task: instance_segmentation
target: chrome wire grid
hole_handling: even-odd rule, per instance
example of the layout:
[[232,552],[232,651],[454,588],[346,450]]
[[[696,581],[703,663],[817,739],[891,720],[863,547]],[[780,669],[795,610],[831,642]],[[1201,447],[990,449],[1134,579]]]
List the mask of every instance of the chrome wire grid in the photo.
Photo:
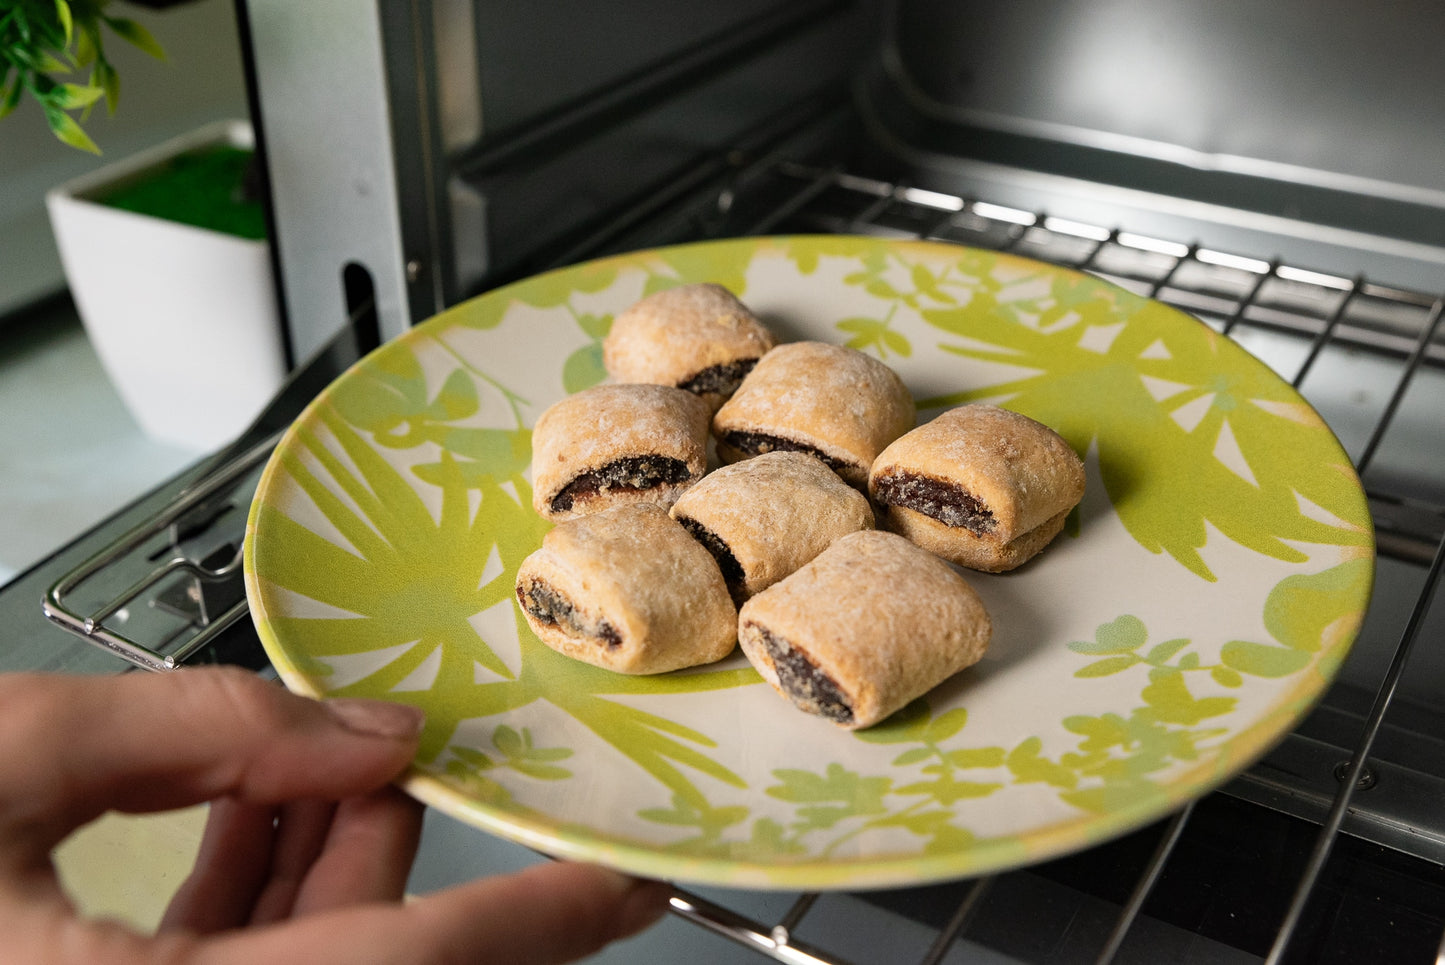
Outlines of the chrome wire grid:
[[220,635],[249,614],[243,590],[241,537],[245,513],[259,478],[260,467],[279,439],[275,435],[226,459],[181,492],[159,513],[135,527],[51,585],[41,604],[45,618],[144,670],[172,671],[204,651]]
[[[1368,356],[1391,369],[1389,388],[1364,425],[1343,432],[1330,418],[1330,402],[1313,400],[1342,439],[1367,489],[1381,554],[1429,568],[1346,765],[1336,791],[1265,956],[1246,959],[1274,964],[1287,960],[1358,790],[1369,786],[1369,758],[1439,584],[1445,552],[1445,473],[1433,476],[1435,488],[1404,485],[1393,466],[1383,466],[1387,434],[1410,406],[1429,405],[1410,396],[1428,375],[1438,381],[1445,354],[1441,328],[1445,297],[1204,247],[831,170],[784,163],[769,173],[775,182],[792,182],[792,189],[740,234],[822,231],[944,241],[1016,253],[1087,272],[1189,312],[1260,357],[1307,397],[1312,375],[1325,365]],[[775,925],[749,920],[680,892],[673,911],[779,961],[848,965],[847,953],[834,957],[791,939],[819,896],[804,893]],[[1195,812],[1192,803],[1164,822],[1156,844],[1102,942],[1050,960],[1116,962]],[[997,876],[960,884],[956,905],[921,958],[892,960],[930,965],[973,957],[952,957]],[[1436,450],[1445,448],[1445,421],[1435,409],[1420,417]],[[1433,959],[1445,960],[1444,937]],[[730,207],[734,199],[725,191],[720,207]]]
[[[1339,782],[1266,955],[1241,959],[1279,964],[1288,957],[1369,766],[1369,758],[1439,583],[1445,550],[1445,467],[1424,484],[1399,471],[1388,431],[1422,403],[1413,392],[1430,379],[1439,381],[1445,361],[1441,324],[1445,298],[1292,265],[1060,218],[978,200],[782,161],[746,169],[747,180],[766,204],[750,210],[735,185],[710,196],[703,216],[691,215],[691,237],[820,231],[931,239],[1016,253],[1087,272],[1178,307],[1245,346],[1309,398],[1313,375],[1348,362],[1386,368],[1385,381],[1372,372],[1374,392],[1389,384],[1363,419],[1357,410],[1329,398],[1311,400],[1340,436],[1367,488],[1381,554],[1426,569],[1420,590],[1343,772],[1362,777]],[[249,463],[223,466],[151,525],[135,531],[56,584],[43,602],[49,618],[149,670],[170,669],[200,650],[218,623],[244,616],[244,598],[216,616],[200,603],[201,585],[227,578],[235,559],[216,564],[177,555],[176,525],[221,492],[233,512],[247,503],[246,475],[268,451],[265,447],[246,454]],[[732,910],[728,905],[679,888],[671,901],[675,915],[778,962],[815,965],[863,965],[857,949],[833,951],[798,937],[821,896],[799,894],[781,915],[768,919]],[[1162,823],[1156,843],[1106,929],[1092,933],[1092,946],[1049,961],[1119,961],[1196,810],[1193,803]],[[929,965],[964,960],[973,927],[1000,877],[961,882],[921,957],[888,959]],[[156,603],[143,595],[178,571],[189,581],[190,617],[155,641],[137,640],[114,621]],[[85,609],[71,599],[116,558],[155,546],[144,555],[160,563]],[[1432,448],[1437,459],[1445,457],[1445,419],[1426,413],[1426,437],[1407,439],[1408,449]],[[617,240],[597,237],[594,250]]]

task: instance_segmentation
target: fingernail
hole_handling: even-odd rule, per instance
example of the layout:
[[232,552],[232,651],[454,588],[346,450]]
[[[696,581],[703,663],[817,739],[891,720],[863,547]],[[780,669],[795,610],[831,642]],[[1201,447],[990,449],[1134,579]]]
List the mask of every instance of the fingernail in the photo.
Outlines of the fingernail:
[[414,739],[420,734],[425,721],[424,711],[412,706],[384,701],[349,698],[337,698],[324,701],[323,704],[337,722],[347,730],[368,736],[405,740]]

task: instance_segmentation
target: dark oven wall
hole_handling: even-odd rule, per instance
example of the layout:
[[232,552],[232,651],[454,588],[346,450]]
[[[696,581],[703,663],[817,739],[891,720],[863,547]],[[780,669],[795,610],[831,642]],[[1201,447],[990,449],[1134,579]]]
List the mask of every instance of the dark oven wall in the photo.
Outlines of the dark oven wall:
[[[597,232],[607,231],[619,213],[661,208],[704,181],[737,150],[767,151],[842,102],[878,19],[866,3],[819,0],[785,3],[761,0],[725,4],[646,0],[628,4],[563,3],[547,5],[547,16],[515,4],[478,4],[475,8],[476,62],[480,137],[451,153],[450,186],[458,242],[455,287],[461,293],[549,266]],[[466,257],[463,239],[480,235],[488,245]],[[478,215],[470,226],[460,222],[468,209]]]
[[1445,6],[1425,0],[1375,5],[1342,0],[1296,0],[1267,4],[1236,0],[1202,4],[1185,0],[1033,0],[1004,4],[963,0],[897,0],[872,86],[875,116],[883,137],[931,157],[970,157],[1299,222],[1435,248],[1445,245],[1445,167],[1441,163],[1440,131],[1445,128],[1445,61],[1439,57],[1438,40],[1445,32]]
[[261,140],[270,173],[279,264],[293,356],[303,359],[339,328],[358,287],[375,296],[383,337],[390,337],[465,296],[565,259],[578,242],[615,229],[619,211],[637,212],[672,204],[747,151],[768,152],[784,141],[798,142],[846,104],[849,84],[879,33],[881,12],[864,0],[744,0],[726,5],[698,0],[650,0],[622,5],[569,1],[532,6],[479,0],[365,4],[328,0],[241,0],[249,38]]

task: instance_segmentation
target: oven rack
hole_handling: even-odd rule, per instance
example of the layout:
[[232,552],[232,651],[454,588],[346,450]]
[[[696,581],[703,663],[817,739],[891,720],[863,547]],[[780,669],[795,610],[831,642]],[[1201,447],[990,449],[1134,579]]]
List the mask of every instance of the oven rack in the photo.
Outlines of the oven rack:
[[[177,494],[159,513],[140,523],[57,580],[46,592],[41,609],[48,620],[144,670],[161,671],[177,670],[250,612],[241,586],[243,557],[239,540],[204,550],[185,547],[194,529],[205,531],[227,509],[236,510],[236,489],[264,462],[279,441],[279,432],[228,457]],[[109,568],[141,555],[154,564],[140,577],[102,601],[77,602],[77,591]],[[119,625],[129,624],[132,608],[163,608],[177,618],[153,628],[154,638],[147,640]]]
[[[825,231],[940,240],[1016,253],[1087,272],[1186,310],[1253,351],[1260,336],[1282,336],[1296,345],[1292,370],[1280,374],[1299,389],[1329,351],[1361,350],[1392,359],[1399,370],[1385,402],[1349,450],[1372,503],[1380,553],[1429,569],[1343,773],[1361,776],[1360,780],[1340,780],[1265,961],[1284,962],[1344,826],[1356,790],[1367,784],[1372,750],[1439,583],[1445,552],[1445,494],[1401,491],[1386,473],[1377,486],[1369,474],[1418,374],[1445,364],[1441,296],[1192,244],[1094,225],[981,200],[784,160],[767,159],[747,166],[692,213],[693,237]],[[138,591],[84,615],[68,610],[66,596],[109,561],[161,536],[200,502],[244,476],[248,466],[225,465],[176,505],[59,581],[43,602],[50,619],[148,670],[170,670],[200,648],[215,630],[202,614],[184,637],[147,644],[105,627],[105,617],[138,603],[142,592],[177,567],[202,579],[215,576],[198,561],[168,560],[131,588]],[[820,896],[803,893],[781,917],[766,921],[678,888],[671,901],[674,915],[775,961],[811,965],[855,965],[848,955],[799,940],[797,934]],[[1090,961],[1115,962],[1196,811],[1193,803],[1167,819],[1156,846]],[[957,900],[918,965],[952,960],[998,875],[959,883]],[[601,233],[587,251],[572,251],[569,260],[601,254],[627,232]],[[275,439],[244,454],[263,461]],[[1445,451],[1445,431],[1433,442]]]
[[[1428,567],[1422,587],[1371,706],[1265,960],[1270,965],[1285,961],[1350,811],[1355,792],[1370,785],[1369,758],[1440,581],[1445,558],[1445,493],[1403,494],[1386,485],[1371,486],[1369,471],[1419,372],[1445,363],[1442,323],[1445,297],[1235,253],[1096,225],[829,168],[782,162],[766,173],[772,180],[794,184],[765,214],[738,235],[813,230],[945,241],[1017,253],[1096,275],[1135,292],[1175,305],[1247,346],[1250,332],[1276,333],[1306,344],[1292,371],[1275,370],[1299,390],[1329,348],[1364,349],[1397,359],[1398,375],[1376,419],[1350,453],[1370,500],[1379,553]],[[818,896],[805,893],[775,925],[748,920],[680,893],[673,901],[674,912],[781,961],[847,965],[847,961],[789,941]],[[1195,809],[1191,803],[1168,819],[1153,851],[1092,961],[1114,963],[1164,871]],[[957,904],[918,965],[938,965],[964,932],[996,875],[961,884]],[[720,207],[732,207],[734,192],[720,194]],[[1445,939],[1442,935],[1436,957],[1445,962]],[[1437,445],[1445,443],[1437,418]]]

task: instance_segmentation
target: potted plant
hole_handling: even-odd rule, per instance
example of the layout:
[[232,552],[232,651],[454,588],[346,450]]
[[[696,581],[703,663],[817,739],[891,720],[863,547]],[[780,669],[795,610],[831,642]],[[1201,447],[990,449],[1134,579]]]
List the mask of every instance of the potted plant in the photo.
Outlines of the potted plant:
[[[46,204],[66,280],[86,332],[115,388],[144,431],[154,437],[196,449],[212,449],[240,433],[278,387],[285,376],[284,350],[250,126],[246,121],[220,121],[86,174],[48,191]],[[119,99],[119,79],[105,52],[105,40],[116,37],[160,58],[162,47],[138,21],[112,14],[110,0],[0,0],[0,117],[28,99],[38,103],[54,136],[80,150],[100,152],[81,125],[101,100],[113,111]],[[175,0],[152,0],[149,6],[169,6]]]

